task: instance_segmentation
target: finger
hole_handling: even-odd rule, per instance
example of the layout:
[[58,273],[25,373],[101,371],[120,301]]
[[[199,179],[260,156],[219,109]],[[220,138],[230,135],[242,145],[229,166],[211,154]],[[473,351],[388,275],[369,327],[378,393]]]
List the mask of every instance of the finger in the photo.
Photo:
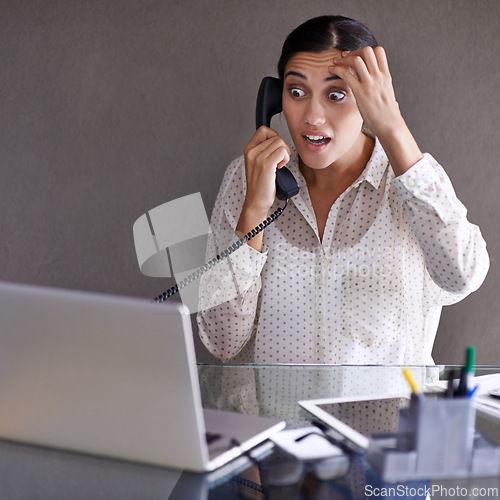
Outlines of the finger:
[[281,168],[287,164],[290,159],[290,155],[288,151],[284,148],[279,148],[272,152],[272,153],[268,158],[269,162],[276,166],[277,169]]
[[379,68],[381,72],[388,74],[390,74],[390,72],[386,53],[383,47],[379,46],[378,46],[374,48],[374,54],[377,60],[377,63]]
[[364,81],[368,76],[373,75],[379,72],[378,62],[372,47],[367,46],[352,52],[348,53],[348,55],[342,57],[338,63],[341,64],[349,64],[354,68],[360,79]]
[[270,158],[278,151],[283,151],[284,159],[286,156],[288,162],[291,153],[289,147],[281,138],[277,139],[272,138],[265,142],[266,148],[262,152],[266,158]]
[[[284,164],[288,163],[290,156],[290,151],[289,146],[285,143],[281,137],[277,135],[277,136],[269,139],[259,144],[245,153],[245,158],[249,166],[253,164],[259,171],[260,168],[271,169],[275,169],[280,161],[284,161]],[[282,153],[276,153],[280,151]]]
[[360,81],[367,81],[370,77],[370,72],[368,68],[367,64],[364,58],[360,54],[355,56],[350,56],[341,60],[344,61],[348,61],[348,62],[355,72],[357,76]]
[[357,56],[353,57],[349,56],[344,58],[334,58],[334,65],[329,67],[329,71],[334,74],[338,74],[335,70],[336,67],[340,67],[345,68],[359,81],[363,77],[364,80],[369,76],[365,66],[363,69],[363,61]]
[[329,67],[329,71],[333,74],[344,80],[347,85],[355,92],[360,84],[359,80],[353,69],[347,66],[341,66],[336,64]]
[[277,133],[275,136],[268,138],[262,142],[259,143],[252,148],[256,153],[268,152],[269,154],[276,149],[280,147],[283,147],[289,151],[289,148],[285,141]]
[[278,133],[274,130],[270,128],[265,126],[260,126],[256,131],[246,146],[245,151],[252,149],[261,143],[265,141],[270,138],[278,136],[279,137]]
[[362,59],[365,66],[369,74],[375,74],[380,71],[375,53],[372,47],[368,46],[360,49],[358,56]]
[[288,160],[284,159],[284,160],[277,164],[276,168],[279,169],[280,169],[286,166],[289,160],[288,158]]
[[373,47],[367,46],[352,52],[346,51],[342,52],[342,58],[335,58],[333,63],[341,65],[348,65],[354,68],[360,79],[366,80],[367,76],[376,74],[379,70],[378,62]]

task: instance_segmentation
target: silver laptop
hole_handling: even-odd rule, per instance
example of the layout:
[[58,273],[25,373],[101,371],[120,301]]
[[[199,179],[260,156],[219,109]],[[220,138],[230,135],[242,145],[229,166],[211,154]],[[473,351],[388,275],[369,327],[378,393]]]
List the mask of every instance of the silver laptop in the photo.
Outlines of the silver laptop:
[[[147,300],[0,282],[0,438],[196,471],[214,470],[262,442],[285,426],[284,421],[217,410],[203,410],[201,400],[190,317],[186,307],[178,303],[153,304]],[[213,436],[211,447],[206,440],[206,434]]]

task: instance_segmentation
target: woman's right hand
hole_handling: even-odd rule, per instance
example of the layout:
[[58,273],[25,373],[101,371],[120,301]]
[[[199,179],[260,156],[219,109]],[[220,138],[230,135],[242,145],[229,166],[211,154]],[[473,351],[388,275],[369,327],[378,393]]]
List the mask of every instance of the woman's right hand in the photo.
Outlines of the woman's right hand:
[[[246,182],[246,195],[236,230],[245,235],[267,218],[269,210],[274,202],[276,190],[276,169],[285,166],[290,159],[290,151],[289,147],[276,131],[268,127],[261,126],[254,134],[244,150]],[[257,250],[261,251],[263,234],[260,233],[255,237],[247,243]]]
[[265,212],[266,216],[275,199],[275,176],[276,170],[286,165],[290,159],[290,151],[289,147],[276,131],[264,126],[260,126],[252,137],[244,150],[246,179],[247,185],[245,203],[245,207],[254,211]]

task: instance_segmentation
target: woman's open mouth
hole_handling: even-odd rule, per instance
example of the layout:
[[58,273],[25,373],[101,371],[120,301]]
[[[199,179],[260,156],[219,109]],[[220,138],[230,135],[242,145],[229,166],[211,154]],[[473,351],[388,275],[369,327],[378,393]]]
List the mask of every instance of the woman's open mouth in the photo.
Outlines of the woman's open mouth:
[[309,143],[317,146],[326,144],[330,142],[331,138],[320,135],[304,135],[305,140]]
[[319,152],[323,150],[327,146],[331,140],[331,138],[323,135],[304,134],[302,137],[304,138],[306,148],[312,152]]

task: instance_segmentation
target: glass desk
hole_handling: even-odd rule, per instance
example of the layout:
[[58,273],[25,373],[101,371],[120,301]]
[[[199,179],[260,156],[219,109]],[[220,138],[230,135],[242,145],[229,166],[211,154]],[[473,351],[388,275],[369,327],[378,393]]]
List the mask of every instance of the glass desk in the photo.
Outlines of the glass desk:
[[[267,485],[257,466],[250,461],[235,472],[229,468],[224,476],[214,479],[214,475],[193,473],[15,443],[0,440],[0,498],[16,500],[60,499],[151,500],[173,498],[192,500],[199,499],[310,499],[405,498],[427,498],[419,494],[432,487],[432,498],[499,498],[500,485],[498,477],[472,480],[420,481],[396,485],[385,484],[359,459],[354,459],[346,476],[325,481],[318,480],[314,474],[305,473],[295,483],[280,487]],[[288,365],[240,365],[200,364],[198,368],[204,406],[277,417],[285,419],[290,429],[310,425],[311,418],[297,405],[298,400],[343,396],[380,395],[384,393],[409,392],[400,366]],[[420,387],[446,379],[450,366],[411,367]],[[478,413],[476,424],[490,439],[500,444],[500,420]],[[476,376],[500,373],[500,367],[484,367],[476,367]],[[274,460],[276,453],[272,451],[260,463],[261,469]]]

